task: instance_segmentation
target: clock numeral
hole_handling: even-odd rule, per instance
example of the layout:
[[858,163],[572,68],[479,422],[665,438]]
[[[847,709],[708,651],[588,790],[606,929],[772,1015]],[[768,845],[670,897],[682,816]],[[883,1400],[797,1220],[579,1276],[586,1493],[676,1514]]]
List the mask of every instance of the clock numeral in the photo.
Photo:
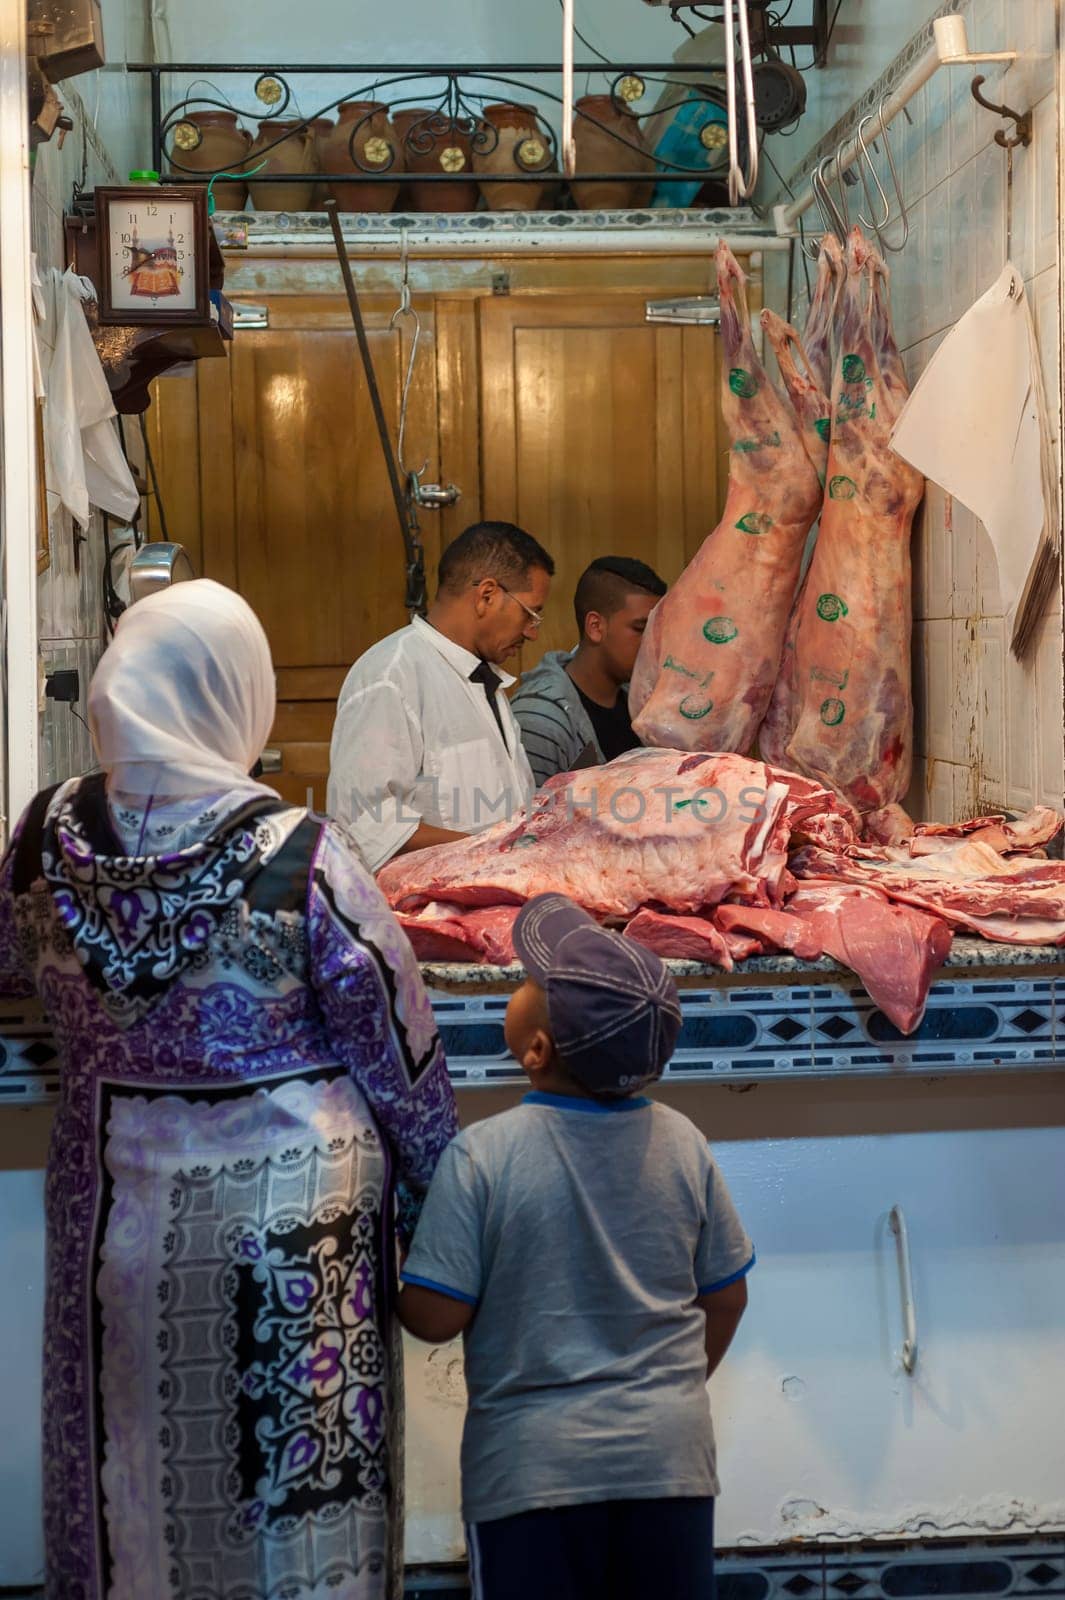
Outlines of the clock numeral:
[[128,245],[131,241],[131,235],[128,231],[121,234],[121,242]]
[[137,215],[135,212],[131,212],[128,219],[131,224],[136,224],[137,220]]
[[176,252],[178,261],[184,260],[185,256],[185,252],[183,250],[179,250]]
[[158,216],[158,205],[152,202],[148,202],[146,206],[146,212],[148,216]]
[[185,237],[183,233],[180,233],[175,236],[177,245],[184,244],[185,240]]

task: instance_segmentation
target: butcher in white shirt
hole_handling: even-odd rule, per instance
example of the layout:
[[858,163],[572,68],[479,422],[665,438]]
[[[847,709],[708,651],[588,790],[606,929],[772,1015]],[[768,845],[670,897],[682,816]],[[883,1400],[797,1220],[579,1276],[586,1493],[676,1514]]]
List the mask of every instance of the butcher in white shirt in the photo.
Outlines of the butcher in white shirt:
[[508,522],[482,522],[470,527],[447,547],[440,560],[438,594],[425,619],[420,618],[373,646],[353,665],[341,689],[331,747],[327,810],[351,829],[371,870],[377,870],[395,855],[478,832],[516,813],[536,787],[505,692],[516,680],[501,666],[538,633],[554,570],[553,559],[533,537]]

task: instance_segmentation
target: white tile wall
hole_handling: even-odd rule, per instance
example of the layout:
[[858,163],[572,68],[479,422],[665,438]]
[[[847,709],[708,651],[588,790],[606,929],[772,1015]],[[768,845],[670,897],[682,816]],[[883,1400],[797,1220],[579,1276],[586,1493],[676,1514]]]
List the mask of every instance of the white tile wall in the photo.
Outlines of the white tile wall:
[[[91,743],[84,723],[87,685],[105,642],[102,603],[103,530],[101,517],[95,513],[75,558],[75,528],[68,513],[54,508],[50,518],[51,564],[38,578],[38,624],[42,661],[46,669],[75,667],[80,675],[81,697],[75,708],[41,697],[40,783],[45,786],[92,767]],[[56,138],[36,150],[32,192],[32,229],[39,270],[66,267],[63,216],[70,206],[75,180],[89,187],[118,178],[95,129],[92,118],[73,85],[62,85],[63,104],[76,125],[60,149]],[[44,344],[49,340],[47,325],[39,331]]]
[[[974,49],[1017,48],[1022,58],[1008,69],[989,67],[986,94],[1023,109],[1033,107],[1033,142],[1009,159],[993,139],[1001,121],[975,105],[969,71],[940,70],[910,105],[912,122],[897,122],[894,144],[910,213],[910,239],[905,252],[892,258],[892,299],[896,330],[912,383],[918,379],[943,335],[1012,259],[1022,271],[1035,318],[1060,475],[1062,313],[1059,259],[1061,161],[1059,156],[1060,90],[1057,81],[1057,43],[1062,0],[969,0],[969,36]],[[943,817],[997,806],[1020,810],[1040,801],[1061,808],[1065,799],[1065,694],[1062,673],[1063,642],[1060,592],[1051,602],[1033,658],[1020,665],[1008,651],[993,551],[986,534],[971,513],[932,484],[914,530],[914,680],[917,762],[909,802],[918,815]],[[854,93],[866,89],[869,79],[857,74]]]
[[[966,10],[973,49],[1015,48],[1021,58],[1008,68],[988,65],[985,94],[1034,113],[1032,145],[1008,156],[993,140],[1002,122],[972,101],[970,72],[943,69],[920,91],[891,132],[911,221],[908,247],[891,258],[893,314],[911,383],[916,383],[948,329],[993,282],[1008,258],[1022,270],[1035,319],[1060,479],[1062,414],[1061,165],[1060,132],[1063,102],[1058,77],[1058,40],[1065,0],[969,0]],[[973,813],[990,807],[1023,808],[1037,802],[1065,806],[1065,701],[1061,589],[1051,600],[1034,657],[1021,666],[1008,653],[994,554],[986,533],[969,511],[932,485],[915,524],[913,546],[915,773],[908,803],[918,817]],[[838,116],[845,113],[837,83],[812,87],[811,125],[817,138],[827,125],[817,96],[829,96]],[[836,70],[849,75],[857,99],[873,78],[860,49]],[[939,8],[930,0],[925,8],[908,5],[903,19],[914,28]],[[798,274],[795,315],[801,321],[805,296]],[[859,34],[873,23],[854,18]]]

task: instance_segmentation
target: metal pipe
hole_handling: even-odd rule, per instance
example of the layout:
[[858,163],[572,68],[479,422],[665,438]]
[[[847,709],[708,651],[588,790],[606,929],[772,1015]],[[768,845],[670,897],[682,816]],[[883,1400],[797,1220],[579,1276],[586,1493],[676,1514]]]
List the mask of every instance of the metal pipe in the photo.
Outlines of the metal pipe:
[[913,1288],[908,1232],[904,1215],[901,1206],[895,1205],[890,1212],[890,1225],[896,1239],[904,1324],[904,1338],[902,1350],[902,1364],[905,1371],[911,1375],[916,1368],[918,1356],[918,1344],[916,1310]]
[[[468,233],[408,235],[408,256],[420,259],[491,258],[492,262],[535,255],[546,257],[576,255],[629,256],[633,246],[625,235],[602,232],[559,234],[545,230],[529,230],[520,234],[483,235],[472,230]],[[790,239],[780,237],[732,235],[692,230],[690,234],[670,234],[657,238],[641,233],[639,247],[642,255],[667,255],[705,259],[723,240],[735,254],[755,256],[763,252],[785,253],[791,249]],[[222,247],[227,255],[227,272],[237,275],[244,260],[279,259],[333,259],[334,251],[321,239],[308,239],[305,234],[251,238],[248,244],[227,248],[223,230]],[[346,239],[349,257],[399,260],[399,240],[360,236]],[[229,293],[254,293],[250,284],[246,291],[237,284]]]
[[153,170],[161,173],[163,169],[162,102],[161,91],[161,80],[159,71],[153,68],[150,80],[152,161]]
[[[883,114],[885,125],[890,124],[931,78],[942,63],[934,41],[918,59],[883,102]],[[809,185],[801,195],[790,204],[773,207],[774,221],[778,234],[792,236],[798,232],[797,222],[815,203],[815,194]],[[841,152],[838,173],[839,177],[853,165],[860,153],[855,140],[847,151]]]
[[2,429],[0,492],[2,507],[4,596],[6,604],[6,635],[3,660],[6,687],[6,834],[38,790],[38,674],[36,537],[38,471],[44,467],[37,462],[31,271],[29,132],[25,0],[0,0],[0,335],[3,357],[0,367],[0,425]]
[[574,0],[563,0],[562,8],[563,18],[563,46],[562,55],[563,77],[562,138],[562,165],[564,174],[572,179],[576,169],[576,159],[574,129]]
[[409,610],[420,611],[424,608],[425,596],[424,555],[412,521],[410,506],[402,485],[384,411],[359,299],[335,202],[327,200],[325,208],[328,215],[366,379],[373,413],[386,466],[406,557],[406,604]]
[[[334,64],[292,64],[272,68],[267,64],[241,63],[127,63],[123,70],[132,73],[162,72],[179,75],[229,74],[260,75],[272,72],[283,76],[295,74],[331,75],[365,75],[369,77],[396,77],[402,70],[395,62],[380,64]],[[489,76],[501,73],[559,76],[559,62],[545,63],[473,63],[460,66],[453,62],[421,65],[413,76]],[[623,72],[703,75],[724,73],[726,64],[701,61],[697,63],[648,62],[605,63],[601,61],[575,63],[574,76],[589,73]]]
[[[307,184],[319,181],[328,184],[458,184],[548,184],[561,181],[561,174],[542,168],[535,173],[470,173],[464,170],[459,173],[304,173],[235,173],[241,184]],[[711,174],[701,168],[693,168],[685,173],[655,173],[656,184],[685,184],[693,178],[710,178]],[[631,184],[633,173],[580,173],[580,181],[595,184]],[[210,174],[175,173],[166,179],[167,184],[201,184]],[[637,210],[646,210],[646,206],[638,206]]]

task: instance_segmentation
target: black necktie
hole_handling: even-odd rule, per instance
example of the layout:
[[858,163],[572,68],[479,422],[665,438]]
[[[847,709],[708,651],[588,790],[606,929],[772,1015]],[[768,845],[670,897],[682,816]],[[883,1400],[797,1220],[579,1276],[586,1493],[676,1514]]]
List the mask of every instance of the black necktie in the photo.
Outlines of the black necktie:
[[487,662],[482,661],[470,675],[470,681],[482,684],[505,746],[509,750],[497,698],[497,692],[501,686],[502,681]]

